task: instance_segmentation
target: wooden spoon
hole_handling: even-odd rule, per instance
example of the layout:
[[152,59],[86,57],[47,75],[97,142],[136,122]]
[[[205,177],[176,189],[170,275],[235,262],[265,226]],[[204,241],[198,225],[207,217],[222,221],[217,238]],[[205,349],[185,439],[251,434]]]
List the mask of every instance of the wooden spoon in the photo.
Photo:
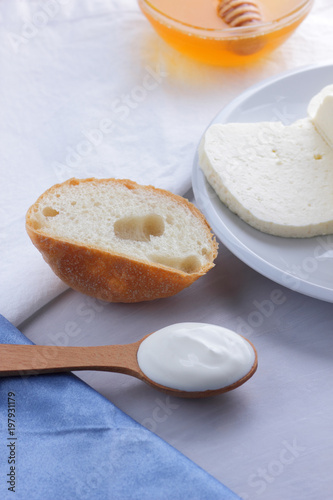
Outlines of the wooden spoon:
[[137,359],[137,352],[140,345],[151,333],[135,343],[123,345],[112,345],[88,347],[69,347],[57,346],[0,344],[0,376],[19,376],[85,370],[92,370],[118,372],[136,377],[154,388],[172,396],[187,398],[202,398],[220,394],[237,388],[249,379],[255,372],[257,368],[257,353],[251,342],[246,339],[254,349],[255,355],[255,360],[250,370],[246,375],[236,382],[220,389],[191,392],[170,388],[159,384],[148,378],[140,369]]

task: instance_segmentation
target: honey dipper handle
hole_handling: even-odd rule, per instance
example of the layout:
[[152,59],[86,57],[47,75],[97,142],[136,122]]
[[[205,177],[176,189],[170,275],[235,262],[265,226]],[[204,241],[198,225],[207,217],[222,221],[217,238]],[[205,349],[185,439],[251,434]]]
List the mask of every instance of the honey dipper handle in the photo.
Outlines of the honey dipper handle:
[[218,14],[228,26],[235,28],[247,26],[251,26],[263,20],[261,12],[259,5],[256,0],[219,0],[219,3],[217,9]]
[[136,358],[138,343],[135,344],[91,347],[72,347],[54,346],[0,344],[0,376],[12,376],[62,372],[82,370],[96,370],[118,372],[141,378],[141,373]]

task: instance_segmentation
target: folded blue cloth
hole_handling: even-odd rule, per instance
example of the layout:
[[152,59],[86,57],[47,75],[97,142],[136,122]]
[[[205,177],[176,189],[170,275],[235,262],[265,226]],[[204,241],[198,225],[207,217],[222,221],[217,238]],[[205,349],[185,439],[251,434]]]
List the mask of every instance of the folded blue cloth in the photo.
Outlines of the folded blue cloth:
[[[9,377],[0,379],[0,498],[20,500],[110,500],[171,500],[206,500],[239,500],[238,496],[161,439],[129,417],[98,393],[71,374],[56,374],[25,377]],[[17,344],[32,343],[0,314],[0,343]]]

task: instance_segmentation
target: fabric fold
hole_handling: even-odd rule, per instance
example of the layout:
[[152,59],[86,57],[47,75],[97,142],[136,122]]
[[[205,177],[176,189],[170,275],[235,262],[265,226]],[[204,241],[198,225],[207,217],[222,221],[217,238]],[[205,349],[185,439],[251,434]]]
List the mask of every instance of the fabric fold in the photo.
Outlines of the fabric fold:
[[[51,374],[37,376],[0,378],[0,457],[0,497],[4,500],[12,498],[19,500],[52,500],[56,499],[71,500],[140,500],[144,499],[175,500],[238,500],[239,497],[171,446],[125,414],[102,396],[72,374]],[[0,318],[0,343],[32,344],[29,340],[1,315]]]
[[0,233],[3,238],[0,247],[0,278],[4,292],[0,299],[0,311],[17,326],[66,288],[46,265],[25,234],[24,219],[26,211],[42,192],[54,184],[72,177],[105,177],[128,178],[142,184],[150,184],[184,196],[191,185],[191,171],[196,148],[205,129],[220,109],[251,85],[265,78],[301,65],[317,63],[325,59],[332,43],[332,30],[328,21],[333,13],[333,7],[329,0],[316,2],[309,16],[283,46],[254,65],[234,68],[213,67],[193,61],[179,54],[160,39],[140,10],[137,3],[130,0],[50,0],[42,3],[38,0],[2,0],[0,4],[0,59],[2,71],[0,82],[0,134],[2,141],[0,168],[2,175],[0,206]]

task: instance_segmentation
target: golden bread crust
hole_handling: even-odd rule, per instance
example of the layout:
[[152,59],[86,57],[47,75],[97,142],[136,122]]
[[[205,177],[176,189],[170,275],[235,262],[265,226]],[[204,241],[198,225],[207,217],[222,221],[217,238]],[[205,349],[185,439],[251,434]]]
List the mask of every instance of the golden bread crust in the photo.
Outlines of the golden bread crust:
[[[26,216],[26,230],[32,242],[41,253],[44,259],[58,277],[72,288],[80,292],[108,302],[140,302],[174,295],[190,285],[214,266],[213,260],[217,257],[217,243],[205,218],[194,205],[183,198],[167,191],[149,186],[142,186],[130,180],[106,179],[98,179],[90,178],[81,180],[75,179],[70,179],[64,183],[55,185],[42,194],[34,204],[29,209]],[[103,183],[107,182],[120,183],[130,189],[140,188],[173,198],[177,203],[185,205],[207,227],[207,236],[213,249],[211,262],[204,266],[197,272],[189,274],[167,266],[151,262],[133,259],[129,257],[94,247],[80,244],[48,235],[46,231],[34,227],[33,215],[37,211],[39,202],[51,192],[59,190],[64,184],[75,185],[86,182]]]

